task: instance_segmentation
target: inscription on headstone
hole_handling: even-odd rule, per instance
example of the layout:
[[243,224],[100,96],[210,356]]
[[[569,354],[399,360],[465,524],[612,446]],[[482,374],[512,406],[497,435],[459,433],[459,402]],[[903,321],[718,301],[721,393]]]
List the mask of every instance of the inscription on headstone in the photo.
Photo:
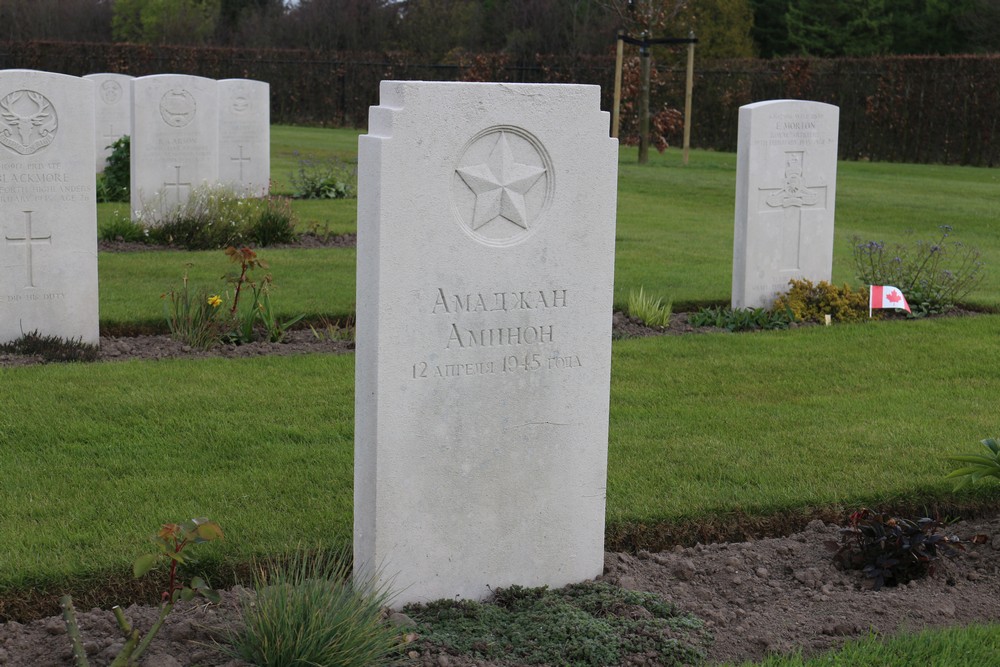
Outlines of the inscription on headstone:
[[839,109],[835,106],[809,101],[779,100],[746,105],[740,108],[732,301],[733,308],[770,307],[778,294],[787,290],[789,280],[805,278],[814,282],[831,280]]
[[355,451],[355,566],[359,575],[378,569],[399,593],[396,604],[440,598],[482,598],[494,587],[515,584],[556,586],[597,576],[602,571],[606,472],[617,152],[595,86],[382,82],[380,106],[371,108],[369,133],[360,139]]
[[95,105],[96,127],[96,168],[98,173],[102,172],[112,151],[110,147],[114,142],[130,132],[131,120],[131,84],[133,77],[127,75],[108,73],[89,74],[82,78],[93,81],[96,86]]
[[263,82],[244,79],[227,79],[219,81],[219,177],[221,182],[226,183],[254,196],[263,196],[268,193],[270,174],[270,109],[269,85]]
[[132,83],[133,111],[131,145],[131,204],[134,217],[145,211],[154,215],[162,215],[179,204],[186,202],[193,188],[218,181],[219,157],[217,99],[217,82],[208,78],[169,74],[136,78]]
[[0,342],[7,342],[31,332],[98,343],[98,315],[96,210],[94,186],[94,83],[80,78],[28,70],[0,70]]

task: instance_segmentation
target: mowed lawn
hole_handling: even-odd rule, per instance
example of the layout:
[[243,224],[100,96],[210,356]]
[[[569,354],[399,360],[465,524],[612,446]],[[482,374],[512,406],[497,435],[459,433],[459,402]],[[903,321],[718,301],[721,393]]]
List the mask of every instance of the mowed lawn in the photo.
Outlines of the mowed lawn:
[[[352,534],[353,356],[311,356],[55,365],[0,370],[0,535],[0,589],[57,588],[70,577],[85,578],[125,570],[160,524],[204,514],[222,523],[228,539],[205,550],[207,558],[231,564],[305,544],[344,544]],[[1000,434],[995,398],[1000,394],[1000,315],[909,322],[897,321],[748,334],[718,334],[615,341],[613,351],[608,496],[608,530],[717,516],[896,501],[985,500],[1000,498],[994,484],[955,497],[943,476],[949,468],[944,455],[975,450],[979,439]],[[680,304],[727,302],[731,277],[735,155],[695,151],[687,168],[672,151],[642,168],[634,164],[634,149],[623,149],[619,181],[616,301],[638,286]],[[852,283],[851,238],[903,240],[909,230],[929,240],[941,224],[953,226],[957,238],[980,247],[990,273],[968,301],[988,310],[1000,308],[999,172],[954,167],[845,163],[840,164],[834,280]],[[162,323],[162,294],[187,274],[198,284],[219,285],[227,266],[222,252],[154,252],[100,255],[102,326]],[[286,315],[343,318],[354,312],[354,250],[261,250],[275,277],[277,310]],[[275,127],[271,138],[275,191],[288,192],[301,155],[352,161],[357,131]],[[342,234],[356,229],[352,202],[294,202],[300,218]],[[118,209],[101,205],[102,220]]]

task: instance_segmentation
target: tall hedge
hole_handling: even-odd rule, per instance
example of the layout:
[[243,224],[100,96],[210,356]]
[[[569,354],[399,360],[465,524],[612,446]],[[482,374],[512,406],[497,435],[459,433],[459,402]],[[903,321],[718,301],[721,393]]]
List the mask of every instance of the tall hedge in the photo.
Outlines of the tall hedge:
[[[840,157],[886,161],[955,163],[983,166],[1000,166],[1000,56],[902,56],[867,58],[745,60],[697,62],[691,142],[697,147],[735,150],[738,106],[765,99],[800,98],[832,103],[841,107]],[[184,73],[216,78],[253,78],[271,84],[272,121],[278,123],[365,127],[369,106],[377,104],[379,80],[398,79],[590,83],[602,86],[602,107],[610,109],[613,78],[613,57],[542,56],[516,63],[504,54],[461,54],[448,63],[427,65],[404,53],[327,52],[303,50],[204,48],[113,44],[45,42],[0,42],[0,68],[26,68],[80,75],[97,72],[118,72],[139,76],[157,73]],[[684,67],[664,67],[658,70],[651,108],[683,108]],[[679,133],[667,139],[679,144]]]

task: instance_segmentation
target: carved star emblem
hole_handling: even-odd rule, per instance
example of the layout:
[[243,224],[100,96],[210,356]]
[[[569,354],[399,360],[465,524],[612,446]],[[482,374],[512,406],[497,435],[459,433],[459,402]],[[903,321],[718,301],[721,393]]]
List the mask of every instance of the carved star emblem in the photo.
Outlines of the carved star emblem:
[[502,131],[487,160],[483,163],[457,169],[457,173],[476,196],[472,227],[474,231],[499,217],[527,230],[528,224],[524,198],[545,172],[544,168],[516,162],[505,135]]

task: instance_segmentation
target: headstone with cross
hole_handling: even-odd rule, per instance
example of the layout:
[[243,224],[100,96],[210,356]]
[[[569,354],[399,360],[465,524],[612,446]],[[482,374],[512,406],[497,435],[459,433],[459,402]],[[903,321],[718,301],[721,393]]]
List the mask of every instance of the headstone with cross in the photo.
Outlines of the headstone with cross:
[[170,74],[135,78],[132,84],[133,104],[131,143],[131,205],[133,217],[145,216],[162,217],[187,200],[193,190],[204,184],[215,184],[219,179],[219,145],[218,141],[217,84],[215,80],[194,76]]
[[94,170],[96,149],[95,142],[94,82],[66,75],[24,70],[0,70],[0,343],[9,342],[31,332],[91,343],[99,342],[98,312],[96,214]]
[[255,197],[268,194],[270,174],[270,142],[269,85],[263,82],[244,79],[225,79],[218,82],[219,98],[219,180]]
[[755,103],[741,107],[739,117],[732,295],[732,308],[770,308],[778,294],[788,290],[790,279],[807,279],[813,282],[831,281],[832,266],[839,114],[839,107],[811,101],[778,100]]
[[131,84],[133,77],[124,74],[108,73],[96,73],[82,77],[95,82],[96,146],[96,168],[98,173],[103,172],[112,151],[110,146],[123,136],[128,134],[131,123]]
[[384,81],[359,148],[357,323],[355,438],[354,565],[359,575],[375,572],[398,592],[395,605],[445,598],[483,598],[496,586],[560,586],[598,576],[603,570],[618,145],[608,134],[608,114],[601,111],[598,86],[567,85]]

